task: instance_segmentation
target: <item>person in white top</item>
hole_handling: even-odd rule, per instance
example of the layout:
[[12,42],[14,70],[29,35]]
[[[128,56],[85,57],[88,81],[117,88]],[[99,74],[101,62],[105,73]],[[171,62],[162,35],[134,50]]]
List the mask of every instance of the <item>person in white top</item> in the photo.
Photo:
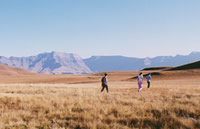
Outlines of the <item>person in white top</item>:
[[142,82],[143,76],[142,71],[138,76],[138,91],[139,93],[142,89]]

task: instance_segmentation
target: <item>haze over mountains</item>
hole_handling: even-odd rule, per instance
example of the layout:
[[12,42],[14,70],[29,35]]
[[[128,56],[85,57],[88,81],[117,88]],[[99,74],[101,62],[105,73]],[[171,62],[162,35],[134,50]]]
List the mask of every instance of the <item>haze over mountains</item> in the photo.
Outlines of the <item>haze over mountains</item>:
[[193,62],[198,61],[200,60],[200,52],[192,52],[192,53],[188,55],[166,56],[160,56],[152,58],[136,58],[132,57],[116,56],[93,56],[89,58],[85,59],[83,59],[79,56],[75,54],[71,54],[58,52],[51,52],[49,53],[42,53],[35,56],[23,57],[12,57],[8,58],[6,57],[0,56],[0,64],[2,64],[15,67],[24,69],[29,71],[38,73],[55,74],[83,74],[95,72],[114,71],[131,71],[140,70],[147,67],[172,66],[177,66]]

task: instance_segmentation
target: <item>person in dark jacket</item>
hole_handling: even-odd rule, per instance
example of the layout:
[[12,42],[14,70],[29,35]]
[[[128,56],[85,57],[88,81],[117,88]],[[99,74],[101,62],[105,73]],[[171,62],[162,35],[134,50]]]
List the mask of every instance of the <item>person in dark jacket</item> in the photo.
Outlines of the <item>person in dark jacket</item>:
[[148,83],[147,88],[150,88],[150,81],[151,77],[150,73],[146,75],[147,83],[147,85]]
[[105,72],[104,77],[103,76],[101,80],[102,84],[102,87],[101,92],[103,92],[105,87],[108,93],[109,92],[107,82],[107,72],[106,74]]

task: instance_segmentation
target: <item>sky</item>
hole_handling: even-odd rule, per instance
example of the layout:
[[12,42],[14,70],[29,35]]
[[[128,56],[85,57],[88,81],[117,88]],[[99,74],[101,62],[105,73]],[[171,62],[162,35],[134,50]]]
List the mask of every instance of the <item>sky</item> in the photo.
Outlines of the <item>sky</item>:
[[0,0],[0,56],[15,56],[19,57],[24,56],[32,56],[41,53],[55,51],[69,53],[74,53],[79,55],[83,58],[87,58],[91,56],[104,56],[117,55],[142,58],[146,57],[165,56],[186,55],[194,51],[200,51],[200,0]]

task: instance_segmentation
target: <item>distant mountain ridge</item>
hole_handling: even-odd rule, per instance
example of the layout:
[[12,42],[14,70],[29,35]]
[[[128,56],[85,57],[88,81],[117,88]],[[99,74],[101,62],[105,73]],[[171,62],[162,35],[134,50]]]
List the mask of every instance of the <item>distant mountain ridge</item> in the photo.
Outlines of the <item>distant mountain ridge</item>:
[[4,57],[0,57],[0,64],[9,65],[7,66],[12,66],[24,69],[29,71],[38,73],[55,74],[78,74],[91,73],[91,70],[87,67],[83,61],[80,56],[73,54],[64,53],[58,52],[53,52],[49,53],[45,53],[39,54],[35,56],[25,57],[12,57],[8,58]]
[[181,65],[186,64],[200,60],[200,52],[193,52],[188,55],[184,55],[168,56],[159,56],[152,58],[138,58],[119,56],[93,56],[84,60],[85,64],[94,72],[115,71],[132,71],[139,70],[143,69],[147,67],[161,67],[165,66],[169,67],[173,67]]
[[94,72],[98,72],[111,71],[131,71],[139,69],[146,66],[144,64],[144,59],[135,58],[120,56],[93,56],[90,58],[84,59],[85,64]]
[[131,71],[140,70],[149,67],[174,67],[190,63],[197,61],[200,61],[200,52],[192,52],[192,53],[188,55],[166,56],[159,56],[152,58],[139,58],[120,56],[93,56],[89,58],[83,59],[79,56],[75,54],[71,54],[58,52],[51,52],[49,53],[42,53],[35,56],[23,57],[12,57],[8,58],[6,57],[0,56],[0,64],[21,68],[29,71],[37,73],[56,74],[84,74],[97,72],[114,71]]

